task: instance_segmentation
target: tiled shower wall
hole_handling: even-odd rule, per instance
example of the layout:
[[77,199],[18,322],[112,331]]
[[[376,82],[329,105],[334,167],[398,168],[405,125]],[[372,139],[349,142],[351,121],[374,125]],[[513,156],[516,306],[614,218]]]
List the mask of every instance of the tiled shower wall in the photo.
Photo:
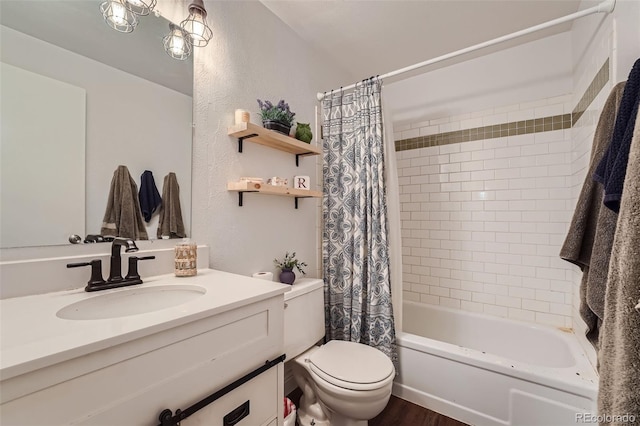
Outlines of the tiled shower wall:
[[[572,268],[559,258],[558,253],[565,236],[575,203],[571,189],[572,181],[571,129],[563,121],[573,111],[571,95],[525,103],[454,117],[445,117],[395,128],[401,199],[404,287],[404,299],[564,327],[572,327]],[[439,137],[448,138],[444,145],[430,146],[442,142]],[[465,129],[477,129],[473,133],[457,132]]]

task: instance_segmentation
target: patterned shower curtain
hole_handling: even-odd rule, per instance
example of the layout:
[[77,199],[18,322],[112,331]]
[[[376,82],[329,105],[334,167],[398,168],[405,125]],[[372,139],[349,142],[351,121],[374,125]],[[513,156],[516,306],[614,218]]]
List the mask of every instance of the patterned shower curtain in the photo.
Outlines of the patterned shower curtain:
[[384,173],[384,142],[382,125],[381,82],[375,79],[358,84],[353,93],[328,93],[323,102],[323,193],[323,267],[325,286],[325,306],[326,336],[328,340],[344,340],[363,343],[379,349],[397,363],[390,279],[386,197]]

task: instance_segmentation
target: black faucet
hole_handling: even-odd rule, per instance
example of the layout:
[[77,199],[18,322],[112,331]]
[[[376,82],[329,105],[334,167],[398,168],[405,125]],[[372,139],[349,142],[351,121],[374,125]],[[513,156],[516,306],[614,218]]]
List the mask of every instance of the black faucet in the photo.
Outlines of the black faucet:
[[121,261],[121,247],[125,247],[125,252],[133,252],[138,251],[138,248],[132,239],[115,238],[112,243],[112,251],[110,259],[110,273],[107,281],[102,280],[101,267],[101,260],[96,259],[89,262],[68,264],[67,267],[71,268],[85,266],[92,266],[92,276],[84,290],[89,292],[115,288],[138,284],[143,282],[137,270],[137,264],[139,260],[144,260],[155,259],[155,256],[138,257],[132,256],[129,259],[129,264],[127,276],[122,278]]
[[121,247],[125,247],[125,252],[135,252],[139,250],[134,241],[130,239],[117,238],[113,240],[112,245],[110,261],[110,274],[107,283],[118,283],[124,281],[121,269]]

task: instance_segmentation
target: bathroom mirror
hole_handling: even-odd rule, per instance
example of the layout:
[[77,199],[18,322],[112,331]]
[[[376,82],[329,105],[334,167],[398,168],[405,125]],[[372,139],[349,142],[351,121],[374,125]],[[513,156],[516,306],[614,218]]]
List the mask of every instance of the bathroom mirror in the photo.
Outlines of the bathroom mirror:
[[[13,112],[9,115],[2,114],[2,155],[3,159],[2,176],[2,235],[0,242],[2,248],[69,244],[69,234],[99,234],[114,171],[121,164],[127,166],[134,181],[140,187],[140,177],[145,170],[152,171],[158,191],[162,194],[163,178],[170,172],[176,173],[180,189],[180,202],[187,235],[190,235],[193,60],[177,61],[164,52],[162,39],[169,31],[169,21],[156,13],[141,17],[135,30],[127,34],[115,31],[106,25],[99,10],[100,1],[46,1],[1,0],[0,5],[0,61],[11,83],[2,82],[2,110]],[[13,122],[27,123],[28,134],[18,138],[6,137],[5,129]],[[156,238],[158,216],[157,211],[146,225],[150,239]],[[17,80],[33,93],[21,89],[7,90]],[[22,151],[9,159],[18,145]],[[13,140],[22,138],[22,143],[10,145]],[[13,107],[17,99],[23,109]],[[12,212],[12,206],[21,206]]]

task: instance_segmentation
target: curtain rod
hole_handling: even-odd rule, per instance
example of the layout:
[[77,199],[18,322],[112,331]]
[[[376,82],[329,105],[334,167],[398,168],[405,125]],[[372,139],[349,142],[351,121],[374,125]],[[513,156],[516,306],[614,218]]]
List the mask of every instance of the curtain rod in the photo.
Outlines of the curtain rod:
[[[597,13],[610,13],[615,9],[616,0],[606,0],[601,3],[593,7],[540,24],[478,44],[452,52],[403,68],[379,76],[380,79],[391,77],[436,63],[468,53],[487,47],[525,35],[586,16]],[[317,92],[317,97],[318,101],[323,101],[325,93]],[[357,84],[351,84],[340,89],[344,90],[353,89]]]

